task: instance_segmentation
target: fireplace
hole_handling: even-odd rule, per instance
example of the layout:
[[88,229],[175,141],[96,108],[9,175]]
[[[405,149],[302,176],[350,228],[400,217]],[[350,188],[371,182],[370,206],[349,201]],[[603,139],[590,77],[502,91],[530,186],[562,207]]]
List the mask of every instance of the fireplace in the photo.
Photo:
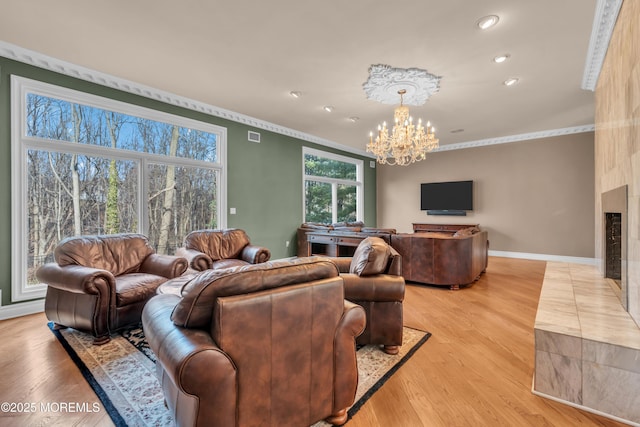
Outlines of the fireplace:
[[604,225],[605,237],[604,243],[605,247],[605,277],[613,280],[621,288],[622,258],[622,213],[618,212],[606,212]]
[[627,299],[627,205],[627,186],[625,185],[601,194],[602,206],[602,249],[601,258],[603,263],[602,270],[604,277],[610,279],[617,287],[620,291],[620,301],[625,310],[628,310]]

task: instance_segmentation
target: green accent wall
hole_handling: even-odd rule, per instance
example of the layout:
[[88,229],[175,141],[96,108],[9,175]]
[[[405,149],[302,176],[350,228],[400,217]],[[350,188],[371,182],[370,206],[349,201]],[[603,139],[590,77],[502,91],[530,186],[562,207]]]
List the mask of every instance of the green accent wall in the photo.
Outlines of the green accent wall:
[[[291,256],[296,254],[296,231],[303,218],[302,159],[302,150],[304,146],[363,160],[365,189],[364,220],[368,226],[376,226],[376,169],[369,166],[370,158],[342,151],[191,110],[143,97],[0,57],[0,286],[3,306],[11,304],[11,183],[10,75],[15,75],[45,82],[222,126],[227,129],[227,226],[231,228],[242,228],[247,232],[253,244],[265,246],[271,250],[273,259]],[[261,143],[254,143],[247,140],[248,129],[261,133]],[[229,215],[228,208],[236,208],[236,215]],[[287,240],[290,244],[288,248],[284,245]]]

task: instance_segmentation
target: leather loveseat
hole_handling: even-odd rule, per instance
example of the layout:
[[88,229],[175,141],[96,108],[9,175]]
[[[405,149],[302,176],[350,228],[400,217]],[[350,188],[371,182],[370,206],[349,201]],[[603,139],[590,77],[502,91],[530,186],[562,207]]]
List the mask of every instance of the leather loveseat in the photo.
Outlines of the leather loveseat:
[[110,341],[110,333],[126,326],[140,322],[142,310],[146,302],[156,294],[157,286],[184,273],[187,268],[187,261],[183,258],[167,255],[156,254],[145,236],[140,234],[116,234],[114,235],[92,235],[72,237],[64,239],[57,245],[54,251],[55,262],[45,264],[36,271],[37,278],[48,285],[45,302],[45,312],[48,319],[56,323],[56,327],[70,327],[90,333],[95,337],[94,343],[100,345]]
[[309,426],[322,419],[339,426],[347,420],[346,409],[353,404],[358,380],[355,339],[363,331],[366,320],[364,311],[360,306],[344,300],[343,282],[335,265],[326,259],[312,257],[216,270],[210,270],[194,275],[192,280],[185,276],[163,285],[145,307],[142,318],[143,326],[149,345],[156,355],[159,378],[168,408],[172,411],[178,426]]
[[322,233],[328,236],[343,237],[355,237],[361,240],[370,236],[379,237],[383,239],[386,243],[390,243],[390,236],[396,233],[396,229],[390,228],[382,228],[368,227],[361,221],[354,222],[341,222],[329,224],[314,222],[307,222],[300,225],[297,230],[297,256],[304,257],[313,255],[309,251],[309,241],[307,236],[307,232]]
[[406,281],[437,285],[445,285],[458,290],[460,286],[472,283],[486,270],[488,261],[488,248],[489,244],[487,232],[474,227],[470,227],[451,233],[428,232],[412,233],[399,233],[391,236],[391,246],[402,255],[403,265],[403,275]]

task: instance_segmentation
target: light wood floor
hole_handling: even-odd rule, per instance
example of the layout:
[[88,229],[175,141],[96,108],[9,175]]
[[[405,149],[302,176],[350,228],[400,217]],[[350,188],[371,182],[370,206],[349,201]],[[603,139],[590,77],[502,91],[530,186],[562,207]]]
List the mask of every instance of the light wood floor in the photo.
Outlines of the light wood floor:
[[[434,334],[399,371],[366,403],[349,423],[349,427],[396,426],[406,427],[433,426],[619,426],[623,424],[536,396],[531,393],[534,359],[533,325],[545,267],[545,262],[491,257],[487,272],[474,284],[458,291],[408,284],[404,308],[406,326],[427,330]],[[99,401],[78,370],[49,330],[43,313],[0,322],[0,402],[66,402],[91,403]],[[98,413],[52,413],[14,414],[0,413],[0,426],[73,425],[113,425],[101,405]]]

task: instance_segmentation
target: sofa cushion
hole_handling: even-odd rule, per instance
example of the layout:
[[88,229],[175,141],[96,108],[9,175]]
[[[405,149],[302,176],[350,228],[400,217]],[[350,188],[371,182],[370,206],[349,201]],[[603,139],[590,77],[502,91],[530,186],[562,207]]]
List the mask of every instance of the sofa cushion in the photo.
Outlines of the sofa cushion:
[[197,275],[191,280],[184,284],[181,290],[182,298],[173,310],[171,317],[173,323],[179,326],[193,328],[207,328],[211,324],[215,302],[218,297],[246,294],[269,289],[339,276],[337,268],[331,261],[321,257],[309,257],[290,260],[273,261],[219,270],[207,270]]
[[238,229],[227,229],[225,230],[200,230],[189,233],[185,238],[185,248],[192,249],[205,253],[214,261],[224,259],[240,258],[243,248],[250,244],[250,240],[244,230]]
[[57,246],[54,252],[54,257],[59,266],[78,265],[109,271],[115,276],[139,271],[140,266],[147,257],[154,252],[153,248],[149,245],[148,240],[143,234],[116,234],[114,235],[94,235],[70,237],[62,240]]
[[475,227],[469,227],[461,229],[455,232],[453,236],[456,237],[463,237],[470,236],[480,231],[479,228],[474,226]]
[[361,276],[371,275],[384,273],[386,269],[390,255],[390,251],[389,247],[384,240],[378,237],[366,237],[357,247],[352,259],[349,272]]
[[167,278],[151,274],[139,273],[133,273],[120,276],[116,278],[116,306],[119,307],[144,301],[146,301],[156,294],[157,287],[167,281]]

